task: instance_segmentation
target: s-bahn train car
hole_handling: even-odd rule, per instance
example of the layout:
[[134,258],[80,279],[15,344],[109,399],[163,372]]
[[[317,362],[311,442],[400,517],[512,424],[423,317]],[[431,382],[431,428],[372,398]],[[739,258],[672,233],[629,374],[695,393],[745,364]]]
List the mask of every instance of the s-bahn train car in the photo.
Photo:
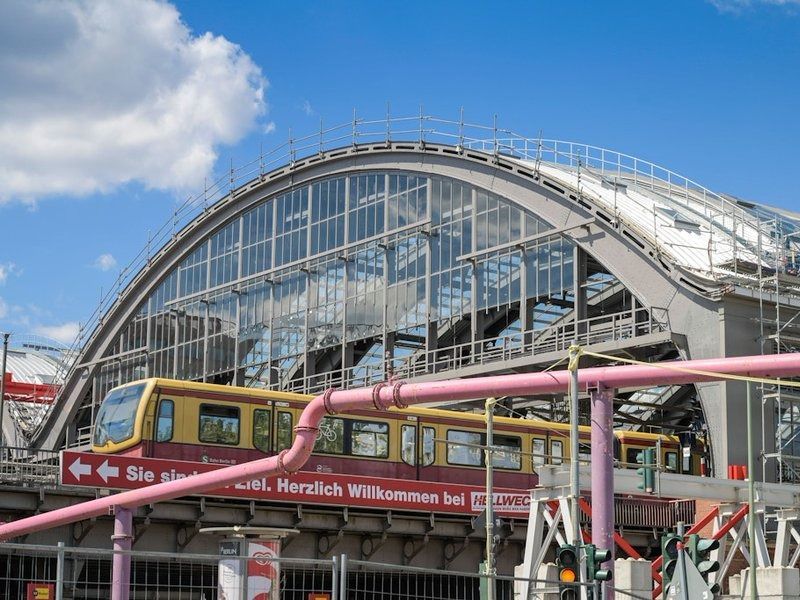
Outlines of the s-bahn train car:
[[[237,464],[277,453],[291,445],[294,426],[312,396],[156,378],[137,381],[110,390],[97,413],[92,443],[92,452],[224,464]],[[326,416],[322,422],[313,454],[303,470],[318,472],[477,485],[484,482],[485,418],[480,414],[412,407],[404,410],[391,409],[386,412],[363,410],[340,416]],[[560,464],[570,459],[569,425],[533,419],[494,417],[494,465],[496,486],[525,489],[537,485],[537,467],[546,464]],[[678,437],[626,431],[615,432],[615,457],[622,464],[631,467],[641,449],[657,447],[663,467],[677,473],[700,474],[701,446],[695,446],[685,457]],[[588,459],[590,436],[589,427],[580,427],[581,458]]]

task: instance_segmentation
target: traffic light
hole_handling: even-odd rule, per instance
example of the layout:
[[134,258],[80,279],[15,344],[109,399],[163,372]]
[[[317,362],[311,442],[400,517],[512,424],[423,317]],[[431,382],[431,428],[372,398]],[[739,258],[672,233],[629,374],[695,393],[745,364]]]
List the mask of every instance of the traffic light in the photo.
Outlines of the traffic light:
[[558,568],[559,590],[559,600],[577,600],[580,596],[579,579],[579,559],[578,550],[575,546],[567,544],[560,546],[556,553],[556,563]]
[[587,575],[588,582],[599,581],[611,581],[613,573],[610,569],[602,568],[601,564],[611,559],[611,552],[609,549],[599,548],[592,544],[584,545],[586,555]]
[[643,480],[637,485],[638,489],[642,490],[648,493],[653,493],[655,486],[655,472],[653,468],[655,464],[655,449],[649,448],[636,454],[636,461],[643,466],[638,468],[636,472]]
[[678,544],[682,542],[682,538],[676,534],[668,533],[661,537],[661,546],[662,566],[661,570],[662,580],[662,589],[666,590],[673,577],[678,561]]
[[[720,563],[710,559],[710,553],[720,547],[719,541],[712,539],[705,539],[696,534],[689,535],[687,547],[689,555],[691,560],[706,582],[709,583],[709,574],[720,570]],[[711,588],[712,593],[717,594],[720,590],[719,584],[713,584]]]

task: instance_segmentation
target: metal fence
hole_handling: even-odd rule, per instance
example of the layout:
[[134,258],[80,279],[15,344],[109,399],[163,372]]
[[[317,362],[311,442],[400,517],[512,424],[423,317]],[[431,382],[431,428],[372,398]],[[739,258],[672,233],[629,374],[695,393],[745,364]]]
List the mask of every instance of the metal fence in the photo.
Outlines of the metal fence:
[[0,446],[0,483],[5,484],[39,487],[43,486],[48,487],[57,485],[59,473],[59,452],[19,447]]
[[[344,555],[319,560],[303,559],[267,559],[280,581],[277,593],[266,578],[249,578],[247,596],[221,573],[220,562],[234,562],[233,571],[246,574],[254,562],[264,565],[264,558],[148,552],[131,552],[132,561],[130,591],[130,599],[187,600],[218,600],[252,598],[275,600],[383,600],[393,599],[440,600],[480,600],[486,597],[487,585],[495,585],[495,600],[512,600],[518,596],[522,579],[505,576],[489,577],[479,574],[350,560]],[[110,550],[17,544],[0,544],[0,600],[17,600],[35,597],[32,590],[39,590],[39,596],[62,600],[97,600],[110,598],[113,554]],[[558,593],[558,582],[530,580],[539,594]]]

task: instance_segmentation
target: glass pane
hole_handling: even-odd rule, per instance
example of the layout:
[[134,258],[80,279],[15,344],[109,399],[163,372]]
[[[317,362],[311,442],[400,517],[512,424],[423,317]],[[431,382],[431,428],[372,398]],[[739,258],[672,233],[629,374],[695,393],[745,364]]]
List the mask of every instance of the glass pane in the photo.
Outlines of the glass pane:
[[157,422],[156,442],[163,442],[171,440],[173,436],[174,410],[174,404],[172,400],[162,400],[159,406],[159,410]]
[[551,456],[552,454],[551,464],[558,465],[562,464],[563,450],[563,442],[559,441],[551,441]]
[[94,437],[94,444],[103,445],[109,441],[118,442],[128,439],[133,435],[135,419],[140,400],[146,384],[140,384],[114,390],[105,398],[97,415]]
[[534,467],[544,465],[546,462],[546,454],[545,439],[541,438],[534,438],[532,446],[532,462]]
[[495,449],[492,453],[492,463],[494,467],[519,470],[521,466],[521,439],[517,437],[499,435],[495,435],[493,439]]
[[388,458],[388,425],[384,423],[376,423],[353,421],[351,441],[352,446],[351,453],[356,456],[369,456],[379,458]]
[[200,419],[199,440],[202,442],[235,445],[239,444],[239,429],[240,425],[239,408],[227,406],[202,404],[200,408]]
[[254,411],[253,420],[253,443],[254,447],[264,452],[269,452],[270,448],[270,411],[258,409]]
[[344,420],[337,418],[325,417],[320,424],[316,440],[314,451],[319,453],[344,454]]
[[472,432],[453,430],[448,430],[447,435],[447,462],[451,464],[456,464],[472,466],[482,466],[483,462],[483,453],[481,447],[482,435],[478,433]]
[[422,462],[423,466],[430,466],[435,461],[435,429],[431,427],[423,427],[423,447],[422,451],[423,453]]
[[678,457],[677,453],[673,452],[667,452],[666,457],[667,469],[676,473],[678,469]]
[[285,412],[279,412],[277,419],[277,449],[278,451],[289,448],[292,443],[292,425],[293,421],[291,413]]
[[403,425],[401,429],[401,459],[407,464],[414,466],[416,463],[416,427],[411,425]]

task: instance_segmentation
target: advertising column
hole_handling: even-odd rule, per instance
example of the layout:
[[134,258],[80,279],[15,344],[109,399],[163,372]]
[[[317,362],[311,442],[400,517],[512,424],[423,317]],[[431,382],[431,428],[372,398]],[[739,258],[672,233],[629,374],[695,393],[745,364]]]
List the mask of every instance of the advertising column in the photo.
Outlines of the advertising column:
[[280,600],[280,560],[281,539],[298,531],[296,530],[237,526],[232,527],[207,528],[200,531],[224,536],[219,545],[220,557],[218,568],[218,600]]

